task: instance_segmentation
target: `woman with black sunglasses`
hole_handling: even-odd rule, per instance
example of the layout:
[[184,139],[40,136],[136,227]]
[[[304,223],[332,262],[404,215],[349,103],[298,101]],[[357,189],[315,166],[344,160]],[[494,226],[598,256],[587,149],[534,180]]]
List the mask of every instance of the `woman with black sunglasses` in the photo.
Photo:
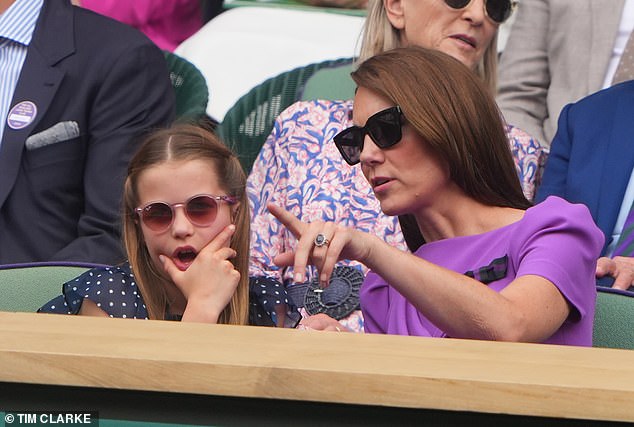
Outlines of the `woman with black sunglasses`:
[[584,205],[574,205],[554,196],[533,207],[524,197],[516,177],[502,119],[492,97],[480,79],[447,54],[417,47],[391,50],[366,60],[352,75],[358,87],[355,97],[354,125],[334,138],[345,160],[363,172],[386,215],[412,215],[426,242],[413,254],[397,250],[375,236],[329,222],[304,223],[280,207],[269,203],[269,209],[299,240],[296,250],[276,257],[279,266],[293,265],[297,282],[302,280],[308,262],[316,265],[322,286],[326,287],[337,259],[358,259],[371,269],[360,292],[366,332],[408,335],[530,342],[591,346],[595,295],[594,270],[604,239]]
[[[419,247],[421,240],[417,228],[406,229],[404,238],[397,218],[382,214],[372,190],[358,169],[350,167],[341,157],[332,141],[333,136],[350,125],[353,112],[353,100],[341,101],[316,100],[296,103],[281,114],[254,164],[247,182],[247,190],[253,213],[250,270],[252,275],[275,279],[286,285],[301,306],[308,297],[326,297],[312,293],[313,277],[307,275],[308,293],[305,285],[295,286],[292,268],[278,269],[272,259],[281,252],[295,247],[296,240],[282,228],[267,210],[268,201],[284,206],[304,220],[332,220],[373,234],[400,248],[406,249],[405,238],[412,251]],[[359,61],[378,53],[401,46],[416,45],[436,49],[452,55],[463,63],[483,80],[492,93],[495,89],[498,27],[510,14],[514,6],[513,0],[369,0]],[[508,141],[524,193],[531,200],[545,154],[538,142],[517,128],[507,126]],[[315,309],[308,309],[307,314],[324,313],[341,320],[342,326],[358,331],[363,330],[363,319],[359,310],[344,316],[354,304],[347,301],[329,300]],[[364,266],[355,261],[343,260],[338,265],[366,271]],[[310,316],[303,321],[308,327],[321,328],[319,324],[311,323],[318,317]],[[343,310],[330,310],[333,306],[347,308]],[[337,294],[347,294],[345,289]]]

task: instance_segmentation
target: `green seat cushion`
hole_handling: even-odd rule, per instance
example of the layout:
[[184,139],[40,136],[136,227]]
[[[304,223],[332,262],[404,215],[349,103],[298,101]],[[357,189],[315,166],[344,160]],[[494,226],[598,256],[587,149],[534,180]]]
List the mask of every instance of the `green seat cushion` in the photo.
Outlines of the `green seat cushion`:
[[630,292],[614,290],[610,288],[598,288],[593,335],[593,347],[600,347],[617,348],[628,349],[634,349],[634,293]]
[[77,265],[25,265],[20,267],[0,268],[0,311],[34,312],[47,302],[62,293],[62,284],[78,276],[90,268],[89,266]]
[[317,99],[336,100],[345,100],[352,99],[354,96],[356,85],[350,76],[353,69],[351,64],[347,64],[338,67],[326,68],[317,71],[307,80],[301,96],[301,100],[313,100]]

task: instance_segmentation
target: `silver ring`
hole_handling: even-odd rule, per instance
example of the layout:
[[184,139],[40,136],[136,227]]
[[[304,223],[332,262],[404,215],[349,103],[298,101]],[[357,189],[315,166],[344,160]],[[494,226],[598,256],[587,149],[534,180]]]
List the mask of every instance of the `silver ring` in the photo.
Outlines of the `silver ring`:
[[317,247],[321,247],[329,244],[330,243],[329,239],[327,239],[325,235],[321,233],[317,234],[314,240],[314,245]]

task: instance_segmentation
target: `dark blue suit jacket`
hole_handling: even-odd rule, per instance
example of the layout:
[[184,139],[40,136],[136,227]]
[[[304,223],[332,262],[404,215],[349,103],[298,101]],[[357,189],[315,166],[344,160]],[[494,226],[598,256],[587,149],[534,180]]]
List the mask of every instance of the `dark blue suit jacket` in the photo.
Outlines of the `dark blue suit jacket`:
[[610,241],[634,164],[634,81],[629,81],[598,92],[564,108],[559,118],[557,133],[552,143],[550,155],[546,165],[542,183],[537,192],[536,201],[542,201],[549,195],[557,195],[571,202],[583,203],[588,207],[595,221],[606,236],[606,241],[602,255]]
[[[163,53],[137,30],[86,10],[72,6],[68,0],[45,0],[10,107],[29,101],[37,107],[35,119],[24,129],[13,129],[3,117],[4,134],[0,148],[0,263],[65,260],[113,264],[124,259],[120,237],[119,223],[122,188],[128,162],[137,147],[138,136],[149,129],[168,125],[174,116],[174,97]],[[76,125],[76,134],[61,136],[54,126],[62,122]],[[25,142],[43,135],[37,149]]]

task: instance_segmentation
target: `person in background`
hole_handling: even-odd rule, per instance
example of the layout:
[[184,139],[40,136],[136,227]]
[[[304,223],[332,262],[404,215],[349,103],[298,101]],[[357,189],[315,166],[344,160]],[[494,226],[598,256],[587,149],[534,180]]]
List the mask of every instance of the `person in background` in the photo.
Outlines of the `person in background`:
[[248,254],[250,217],[245,189],[246,177],[237,158],[214,134],[193,125],[178,124],[149,135],[131,161],[125,184],[123,210],[124,240],[129,261],[119,266],[93,269],[63,285],[63,293],[39,310],[45,312],[131,318],[167,319],[210,323],[243,324],[271,324],[271,318],[262,318],[266,307],[274,307],[274,299],[284,299],[283,289],[262,292],[249,302]]
[[557,119],[565,105],[613,84],[616,70],[628,40],[634,45],[634,37],[631,37],[634,27],[634,0],[520,0],[516,18],[500,61],[498,94],[497,101],[507,121],[520,127],[539,140],[543,146],[549,147],[557,128]]
[[560,116],[557,132],[553,140],[552,149],[544,174],[544,180],[537,194],[537,200],[543,200],[553,194],[571,202],[586,204],[605,237],[605,244],[598,262],[596,274],[601,285],[609,285],[618,289],[630,289],[634,283],[634,212],[632,208],[634,200],[634,151],[631,146],[634,133],[634,79],[603,90],[564,107]]
[[196,32],[202,27],[203,19],[200,0],[72,0],[78,5],[103,15],[108,16],[138,29],[148,36],[159,48],[172,52],[177,46]]
[[[423,240],[412,218],[401,217],[406,232],[403,237],[397,218],[382,214],[377,199],[358,168],[353,168],[343,161],[332,141],[333,135],[350,126],[353,112],[353,100],[339,101],[316,100],[296,103],[281,113],[253,166],[247,182],[248,193],[253,212],[250,271],[252,275],[284,283],[292,294],[294,289],[309,289],[307,295],[316,298],[324,295],[314,295],[315,284],[314,277],[301,287],[293,282],[293,269],[276,267],[272,261],[279,253],[294,249],[297,244],[296,238],[276,221],[266,207],[269,202],[283,206],[304,221],[327,220],[370,233],[401,249],[406,250],[404,237],[410,249],[416,250]],[[437,49],[458,59],[483,80],[493,94],[496,86],[497,54],[496,39],[499,25],[510,16],[514,3],[509,0],[482,1],[402,0],[370,0],[359,61],[364,60],[375,54],[401,46],[416,45]],[[514,126],[506,126],[508,140],[525,195],[532,199],[545,153],[535,140]],[[329,314],[338,318],[342,313],[325,307],[355,305],[344,298],[330,300],[305,314]],[[356,331],[363,331],[363,320],[360,310],[340,319],[344,326]],[[340,260],[341,267],[351,266],[364,273],[367,268],[355,260]],[[302,322],[318,329],[323,315],[309,316]],[[298,306],[306,299],[300,292]],[[348,295],[342,290],[338,295]]]
[[[361,300],[366,332],[374,333],[591,346],[596,295],[594,273],[603,238],[585,205],[574,205],[554,196],[532,207],[520,189],[499,111],[489,90],[466,66],[442,52],[415,47],[389,50],[363,62],[352,75],[357,86],[353,126],[335,135],[334,142],[347,163],[361,169],[386,215],[413,215],[426,243],[413,254],[400,251],[377,236],[329,221],[302,222],[290,212],[270,202],[268,208],[299,240],[295,249],[275,257],[277,266],[294,265],[295,282],[302,281],[308,262],[316,266],[322,288],[327,286],[337,259],[357,259],[371,269],[362,285]],[[335,320],[322,329],[342,330]]]
[[137,30],[110,19],[71,5],[70,0],[0,0],[0,179],[0,264],[46,261],[75,261],[104,264],[118,263],[124,259],[118,221],[122,187],[128,162],[137,148],[136,138],[151,129],[168,125],[174,119],[174,95],[163,53]]

